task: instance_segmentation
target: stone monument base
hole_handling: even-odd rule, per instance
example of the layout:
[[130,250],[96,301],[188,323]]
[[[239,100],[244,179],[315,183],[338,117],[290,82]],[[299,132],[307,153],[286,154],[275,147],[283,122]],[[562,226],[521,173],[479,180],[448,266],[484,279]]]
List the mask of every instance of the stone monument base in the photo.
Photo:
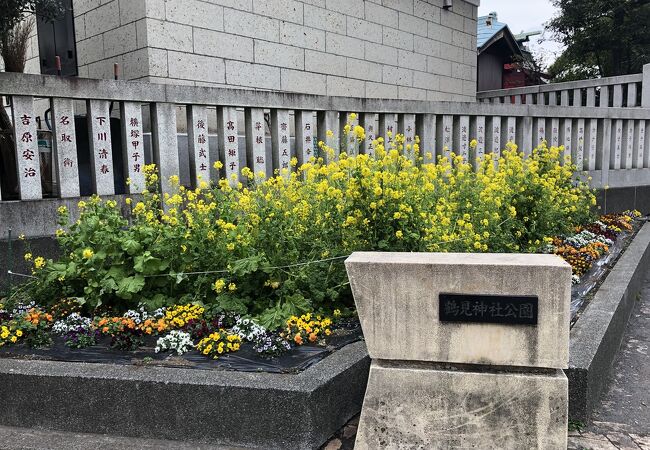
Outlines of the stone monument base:
[[562,370],[549,369],[523,372],[493,368],[488,370],[477,369],[467,366],[452,367],[431,363],[373,360],[356,440],[356,449],[400,448],[405,449],[473,448],[478,449],[567,449],[568,381]]

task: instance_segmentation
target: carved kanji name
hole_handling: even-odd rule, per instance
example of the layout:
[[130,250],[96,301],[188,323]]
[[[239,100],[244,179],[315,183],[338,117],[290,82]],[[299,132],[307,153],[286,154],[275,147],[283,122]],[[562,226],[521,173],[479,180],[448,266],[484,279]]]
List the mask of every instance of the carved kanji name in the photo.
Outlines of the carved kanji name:
[[510,296],[442,293],[439,296],[439,321],[444,322],[487,323],[521,325],[538,325],[538,296]]

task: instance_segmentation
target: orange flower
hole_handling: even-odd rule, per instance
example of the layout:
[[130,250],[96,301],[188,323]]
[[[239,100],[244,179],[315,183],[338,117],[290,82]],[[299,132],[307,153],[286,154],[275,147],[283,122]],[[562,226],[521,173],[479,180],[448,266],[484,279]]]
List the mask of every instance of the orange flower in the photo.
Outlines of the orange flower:
[[107,327],[103,327],[102,330],[103,333],[107,333],[109,330],[109,328]]
[[311,333],[309,336],[309,341],[313,343],[314,342],[316,341],[317,337],[318,336],[314,333]]
[[295,340],[296,344],[301,345],[303,344],[303,340],[301,335],[300,334],[296,334],[294,338],[294,342]]

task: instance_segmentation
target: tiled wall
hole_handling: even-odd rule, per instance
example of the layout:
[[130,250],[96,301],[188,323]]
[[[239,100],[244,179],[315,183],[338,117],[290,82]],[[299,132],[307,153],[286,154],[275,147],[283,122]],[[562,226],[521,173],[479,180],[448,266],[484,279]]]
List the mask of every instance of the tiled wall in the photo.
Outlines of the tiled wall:
[[476,90],[476,0],[454,0],[452,10],[442,10],[442,0],[74,0],[74,11],[80,77],[112,78],[114,61],[120,63],[124,78],[169,83],[270,89],[329,95],[429,100],[474,101]]

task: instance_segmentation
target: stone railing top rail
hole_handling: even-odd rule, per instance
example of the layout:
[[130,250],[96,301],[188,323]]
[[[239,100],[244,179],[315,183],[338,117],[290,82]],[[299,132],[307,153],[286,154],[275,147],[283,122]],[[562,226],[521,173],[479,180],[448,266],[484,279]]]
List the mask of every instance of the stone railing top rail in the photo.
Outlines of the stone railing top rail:
[[619,85],[631,83],[643,82],[643,73],[629,75],[601,78],[557,83],[529,86],[516,88],[482,91],[477,93],[477,98],[481,99],[501,96],[527,94],[534,94],[546,92],[553,92],[585,88],[592,88],[604,86]]
[[639,111],[626,108],[608,108],[607,112],[597,107],[584,107],[579,111],[561,106],[522,104],[496,104],[465,102],[445,102],[324,96],[284,92],[159,84],[137,81],[123,81],[57,77],[53,76],[9,73],[0,73],[0,95],[12,96],[51,97],[84,100],[90,99],[150,103],[171,103],[183,105],[205,105],[319,111],[334,111],[419,114],[431,113],[457,115],[492,115],[522,117],[541,117],[647,119],[648,111]]

